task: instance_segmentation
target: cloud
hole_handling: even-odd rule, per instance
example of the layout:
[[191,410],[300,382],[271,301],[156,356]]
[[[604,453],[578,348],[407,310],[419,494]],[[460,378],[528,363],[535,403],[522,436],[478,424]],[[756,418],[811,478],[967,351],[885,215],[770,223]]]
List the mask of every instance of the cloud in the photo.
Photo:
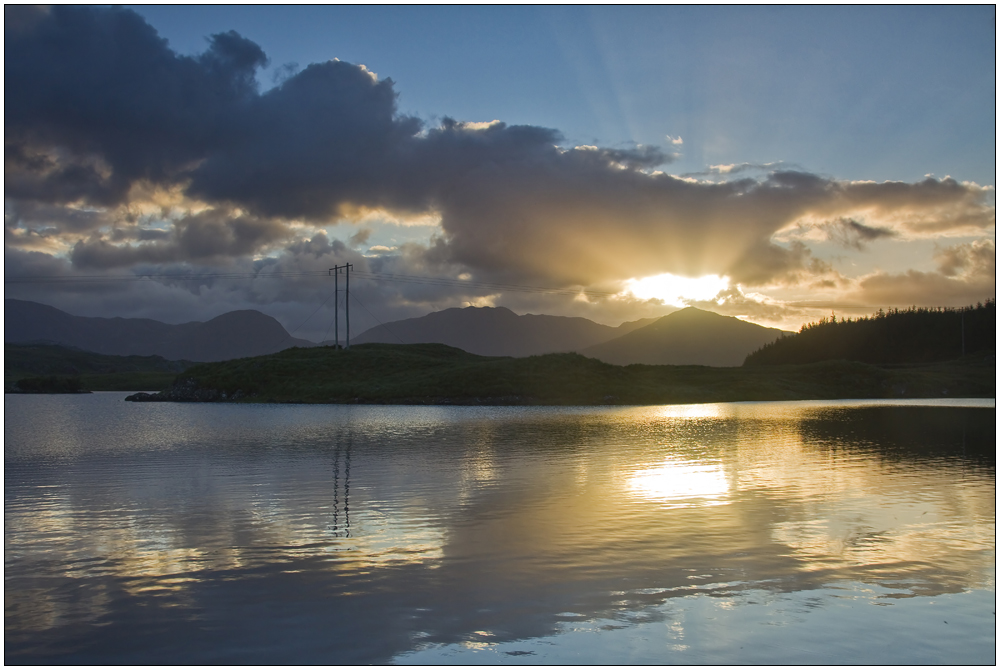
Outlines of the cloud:
[[162,183],[179,178],[193,163],[231,147],[241,134],[241,124],[232,121],[256,94],[255,71],[267,61],[260,47],[231,31],[211,36],[208,50],[197,58],[177,55],[136,13],[127,10],[58,6],[41,13],[5,6],[5,17],[18,17],[5,24],[5,90],[10,92],[5,105],[5,185],[7,197],[29,198],[55,202],[72,202],[83,199],[92,204],[111,205],[123,202],[133,181],[144,179]]
[[116,244],[102,237],[80,240],[74,245],[69,257],[74,267],[91,270],[127,267],[138,264],[153,264],[187,262],[225,263],[229,259],[253,255],[261,249],[292,236],[292,228],[283,222],[246,215],[238,215],[222,210],[211,210],[183,217],[175,221],[170,232],[138,231],[138,239],[146,241],[136,244]]
[[365,244],[371,236],[372,232],[371,228],[363,228],[349,238],[350,244],[353,246],[359,246]]
[[672,162],[677,159],[677,154],[665,152],[658,147],[642,145],[629,149],[607,149],[593,148],[605,163],[634,168],[652,168]]
[[896,237],[898,233],[888,227],[877,227],[865,225],[853,219],[842,217],[830,222],[821,224],[817,227],[826,233],[828,239],[848,248],[860,251],[866,248],[867,243],[880,239]]
[[59,233],[86,234],[114,224],[116,220],[115,213],[103,210],[57,206],[29,201],[7,200],[5,204],[5,221],[8,227],[16,227],[28,230],[51,229]]
[[953,277],[961,275],[974,276],[985,278],[995,278],[996,255],[995,242],[989,238],[938,250],[934,257],[938,263],[938,269],[941,274],[947,277]]
[[728,164],[710,165],[707,170],[700,172],[685,173],[686,177],[700,177],[725,176],[749,172],[757,172],[766,173],[781,170],[789,169],[794,167],[782,161],[775,161],[767,163],[752,163],[748,162]]
[[[782,241],[778,232],[810,227],[855,251],[874,240],[990,234],[995,228],[994,188],[930,177],[916,183],[843,181],[776,163],[717,165],[706,180],[673,176],[655,169],[674,161],[681,138],[667,137],[670,147],[564,147],[558,130],[535,126],[459,121],[446,116],[435,126],[398,112],[395,84],[362,66],[336,60],[283,70],[279,84],[262,94],[254,76],[268,60],[261,47],[232,31],[211,35],[204,54],[181,56],[133,11],[116,8],[56,6],[42,10],[5,6],[5,239],[8,249],[65,254],[74,269],[92,271],[151,265],[241,266],[267,254],[285,266],[350,257],[373,268],[405,268],[408,272],[560,287],[619,286],[628,279],[668,272],[684,276],[725,275],[741,286],[843,286],[844,280],[799,240]],[[364,246],[376,218],[437,224],[437,234],[424,244],[406,243],[369,260],[349,248]],[[384,294],[388,305],[430,304],[448,291],[412,288]],[[983,253],[978,249],[942,251],[942,272],[962,273]],[[347,219],[367,226],[343,243],[318,232]],[[450,290],[464,299],[483,298],[483,292]]]
[[426,209],[426,194],[410,185],[412,143],[422,124],[416,119],[396,116],[396,94],[391,80],[374,81],[367,70],[344,62],[332,61],[311,65],[237,111],[238,131],[226,151],[207,152],[204,162],[191,172],[188,193],[200,199],[238,204],[265,216],[300,217],[321,220],[339,217],[348,205],[410,210]]
[[856,294],[856,298],[861,304],[887,306],[929,305],[934,306],[962,306],[972,304],[996,296],[995,272],[990,276],[977,275],[958,277],[949,277],[937,272],[925,272],[910,270],[899,274],[877,273],[865,278],[859,282],[859,290]]
[[800,323],[811,315],[814,310],[804,309],[796,305],[782,302],[757,293],[745,293],[740,287],[732,287],[720,292],[713,300],[689,301],[688,305],[702,309],[747,320],[752,322],[772,325],[772,327],[787,328],[787,323]]
[[996,296],[996,257],[995,242],[991,239],[982,239],[972,242],[939,249],[934,255],[938,265],[937,270],[931,272],[911,270],[901,273],[877,272],[859,279],[852,297],[856,302],[886,306],[931,305],[940,306],[961,306],[975,303]]

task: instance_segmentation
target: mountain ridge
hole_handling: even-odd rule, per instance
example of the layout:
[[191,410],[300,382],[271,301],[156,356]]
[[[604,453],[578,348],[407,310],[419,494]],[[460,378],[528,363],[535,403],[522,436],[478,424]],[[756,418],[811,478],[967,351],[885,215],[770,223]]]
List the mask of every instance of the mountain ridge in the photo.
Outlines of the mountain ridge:
[[239,310],[226,313],[204,322],[195,321],[179,324],[169,324],[151,319],[115,317],[87,317],[75,316],[51,306],[40,303],[7,298],[5,302],[5,343],[52,343],[107,355],[161,356],[166,359],[206,362],[269,354],[294,346],[316,346],[313,342],[291,337],[276,319],[255,310]]
[[706,365],[716,367],[733,367],[742,365],[748,354],[790,332],[766,327],[693,307],[687,307],[660,318],[653,323],[606,342],[581,350],[582,355],[617,365],[641,364],[654,365]]
[[[562,353],[576,351],[609,340],[653,322],[655,318],[626,322],[617,327],[597,323],[583,317],[569,317],[538,314],[519,315],[504,307],[467,307],[441,310],[422,316],[390,322],[367,330],[350,340],[352,344],[375,343],[396,343],[411,344],[440,343],[482,356],[506,356],[521,357],[551,353]],[[333,342],[328,340],[320,344],[327,345]]]
[[[783,332],[690,307],[659,317],[626,322],[616,327],[597,323],[585,318],[534,314],[519,315],[504,307],[448,308],[418,317],[381,324],[352,338],[351,343],[445,344],[479,356],[525,357],[555,353],[577,353],[617,365],[633,364],[739,366],[748,354],[777,339]],[[291,336],[277,320],[256,310],[234,310],[204,322],[169,324],[146,318],[77,317],[49,305],[13,299],[5,299],[5,343],[51,343],[108,355],[158,355],[167,359],[209,362],[269,354],[291,347],[329,346],[331,339],[318,344]]]

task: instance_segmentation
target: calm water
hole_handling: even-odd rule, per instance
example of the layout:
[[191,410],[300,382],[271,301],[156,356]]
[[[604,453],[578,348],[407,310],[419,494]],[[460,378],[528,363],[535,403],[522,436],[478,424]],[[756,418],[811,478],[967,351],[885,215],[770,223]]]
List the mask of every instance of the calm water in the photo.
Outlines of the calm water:
[[875,402],[754,403],[624,408],[508,408],[131,404],[117,393],[80,396],[5,396],[5,662],[110,663],[995,663],[995,401],[883,404]]

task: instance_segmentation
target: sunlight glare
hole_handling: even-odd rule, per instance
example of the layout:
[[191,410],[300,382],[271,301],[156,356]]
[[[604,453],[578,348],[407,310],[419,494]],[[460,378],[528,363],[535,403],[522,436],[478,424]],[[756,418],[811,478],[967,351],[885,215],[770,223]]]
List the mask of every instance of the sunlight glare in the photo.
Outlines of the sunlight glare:
[[680,507],[723,504],[729,488],[723,469],[720,465],[709,465],[686,462],[669,461],[662,466],[639,471],[629,478],[628,489],[632,494],[644,499],[665,503],[672,503],[671,507]]
[[710,275],[694,278],[665,273],[659,275],[647,277],[640,279],[632,279],[627,282],[626,291],[640,299],[660,299],[666,304],[680,307],[685,305],[685,301],[692,300],[709,300],[714,298],[719,292],[729,288],[729,278],[724,276]]

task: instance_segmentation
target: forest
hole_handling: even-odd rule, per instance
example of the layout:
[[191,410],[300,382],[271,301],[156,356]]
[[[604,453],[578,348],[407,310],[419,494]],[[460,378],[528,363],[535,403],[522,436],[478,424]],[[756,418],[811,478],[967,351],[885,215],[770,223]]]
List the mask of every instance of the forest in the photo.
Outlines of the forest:
[[904,364],[920,364],[959,359],[965,356],[995,351],[996,331],[995,299],[990,299],[973,306],[958,308],[917,308],[881,310],[870,316],[853,319],[838,319],[835,314],[803,326],[799,333],[777,339],[748,355],[743,366],[804,364],[830,360],[847,360],[879,365]]

